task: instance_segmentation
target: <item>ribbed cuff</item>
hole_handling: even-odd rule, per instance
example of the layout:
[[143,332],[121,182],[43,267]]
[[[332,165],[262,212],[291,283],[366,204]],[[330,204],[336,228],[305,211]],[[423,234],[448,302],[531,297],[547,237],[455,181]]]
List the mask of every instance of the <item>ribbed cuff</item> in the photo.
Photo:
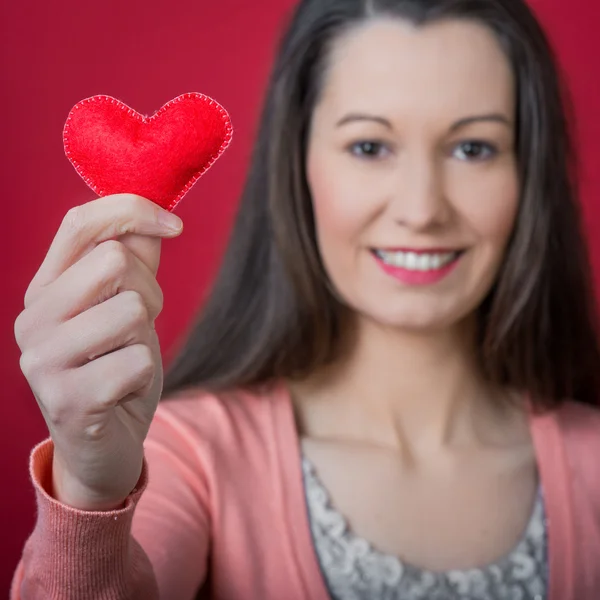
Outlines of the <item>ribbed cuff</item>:
[[[128,583],[131,579],[131,569],[136,567],[131,564],[131,525],[135,507],[148,482],[148,468],[145,458],[138,483],[126,500],[123,508],[107,511],[84,511],[61,503],[50,495],[52,479],[53,441],[49,438],[38,444],[32,451],[30,458],[30,476],[35,489],[38,509],[37,523],[23,553],[27,559],[25,563],[35,567],[35,574],[28,572],[25,577],[37,580],[34,585],[49,592],[52,597],[69,589],[74,592],[73,598],[114,597],[126,597]],[[101,590],[108,593],[104,595],[97,595]]]

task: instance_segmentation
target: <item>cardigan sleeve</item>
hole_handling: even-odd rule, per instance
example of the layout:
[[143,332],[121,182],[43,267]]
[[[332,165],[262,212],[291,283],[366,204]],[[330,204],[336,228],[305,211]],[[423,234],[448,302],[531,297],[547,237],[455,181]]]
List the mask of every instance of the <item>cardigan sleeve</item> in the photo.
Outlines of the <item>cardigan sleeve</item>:
[[11,600],[150,600],[172,598],[187,600],[193,599],[205,579],[210,535],[210,517],[207,488],[193,440],[173,420],[161,403],[152,423],[144,448],[144,463],[139,481],[122,508],[110,511],[84,511],[62,504],[51,496],[53,444],[49,437],[33,449],[30,458],[30,474],[37,504],[37,516],[34,530],[26,542],[11,585]]

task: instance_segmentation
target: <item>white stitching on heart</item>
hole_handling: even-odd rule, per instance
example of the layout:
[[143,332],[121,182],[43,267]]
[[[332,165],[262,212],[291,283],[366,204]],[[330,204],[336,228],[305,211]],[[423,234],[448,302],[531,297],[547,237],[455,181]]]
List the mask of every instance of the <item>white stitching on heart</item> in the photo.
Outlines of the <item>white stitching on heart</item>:
[[146,117],[117,99],[107,95],[98,95],[87,98],[77,103],[69,113],[63,131],[63,143],[66,155],[78,174],[91,189],[101,197],[105,191],[97,188],[91,180],[83,174],[82,167],[73,157],[70,150],[68,135],[73,112],[86,103],[95,102],[107,102],[118,105],[122,110],[126,110],[129,115],[144,123],[152,121],[166,111],[173,104],[189,99],[200,99],[218,110],[224,122],[226,130],[222,144],[218,150],[203,167],[203,168],[192,177],[175,199],[168,205],[167,210],[172,211],[203,174],[207,171],[228,147],[232,139],[233,129],[228,112],[215,100],[203,94],[196,92],[179,95],[164,105],[150,117]]

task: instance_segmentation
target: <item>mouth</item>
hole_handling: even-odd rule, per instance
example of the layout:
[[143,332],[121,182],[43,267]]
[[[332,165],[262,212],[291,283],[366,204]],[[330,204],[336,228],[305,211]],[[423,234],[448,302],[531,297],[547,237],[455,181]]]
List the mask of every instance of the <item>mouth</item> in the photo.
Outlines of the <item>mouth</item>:
[[403,269],[409,271],[424,272],[440,270],[454,262],[466,251],[465,249],[451,250],[434,249],[430,251],[404,250],[394,250],[372,249],[371,252],[383,263],[391,267]]

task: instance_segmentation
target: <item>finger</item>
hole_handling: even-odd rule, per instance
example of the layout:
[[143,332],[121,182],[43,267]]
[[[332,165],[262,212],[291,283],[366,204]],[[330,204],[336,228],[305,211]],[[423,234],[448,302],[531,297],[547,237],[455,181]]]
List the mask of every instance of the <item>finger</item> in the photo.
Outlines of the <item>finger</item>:
[[25,312],[18,316],[17,341],[21,348],[36,346],[36,340],[46,336],[48,327],[54,327],[73,318],[94,306],[100,304],[122,292],[129,291],[137,292],[144,300],[149,316],[150,323],[154,323],[163,308],[163,293],[156,279],[147,266],[143,263],[121,243],[116,241],[108,241],[99,245],[91,252],[69,268],[56,280],[47,286],[44,293]]
[[[59,393],[56,393],[50,411],[47,406],[45,410],[51,422],[73,422],[85,415],[97,414],[99,410],[107,410],[122,402],[133,399],[132,395],[140,395],[150,385],[156,374],[157,368],[152,350],[145,344],[133,344],[98,358],[81,367],[61,372],[60,377]],[[85,398],[81,398],[82,391],[86,391]]]
[[35,351],[36,359],[43,365],[46,372],[77,368],[117,349],[139,343],[144,344],[148,342],[152,331],[149,322],[147,310],[141,296],[135,292],[124,292],[90,309],[59,326],[52,338],[37,346]]
[[[148,345],[142,344],[134,344],[120,349],[117,351],[103,356],[77,370],[77,376],[97,390],[96,397],[97,406],[108,408],[132,399],[131,395],[142,396],[144,392],[150,386],[157,372],[157,367],[152,351]],[[113,377],[114,373],[118,373],[119,377]]]
[[148,269],[155,277],[159,267],[161,253],[162,239],[145,235],[133,234],[126,234],[118,238],[118,241],[125,245]]
[[[159,237],[175,237],[182,231],[170,230],[162,222],[162,216],[178,218],[149,200],[130,194],[119,194],[101,198],[70,210],[65,217],[42,264],[30,284],[25,295],[25,304],[27,308],[44,287],[53,281],[70,266],[99,243],[131,233]],[[154,248],[149,252],[150,256],[138,256],[153,270],[157,269],[156,258],[157,254]]]

